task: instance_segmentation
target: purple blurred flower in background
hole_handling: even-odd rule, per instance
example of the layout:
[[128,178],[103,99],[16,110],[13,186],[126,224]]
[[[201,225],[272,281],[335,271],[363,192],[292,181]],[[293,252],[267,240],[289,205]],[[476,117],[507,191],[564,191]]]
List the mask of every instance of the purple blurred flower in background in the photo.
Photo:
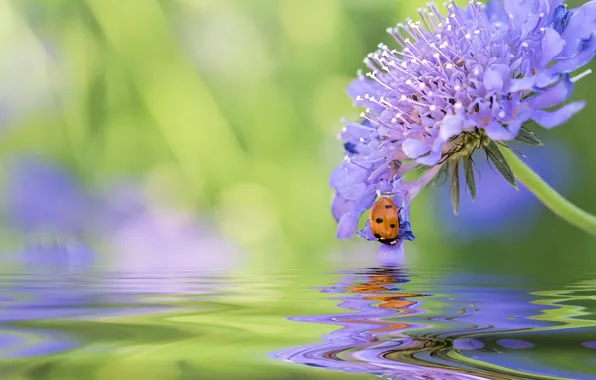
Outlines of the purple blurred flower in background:
[[4,201],[4,207],[11,222],[17,227],[26,232],[42,230],[55,233],[77,235],[81,234],[84,226],[88,225],[90,219],[95,217],[94,213],[90,212],[91,200],[72,175],[63,169],[39,158],[27,157],[18,160],[9,166],[8,175],[5,180]]
[[[451,2],[447,7],[447,16],[442,16],[435,4],[419,10],[421,21],[410,21],[387,30],[397,44],[398,51],[380,43],[378,51],[368,55],[364,62],[371,71],[350,85],[347,91],[357,106],[366,107],[361,122],[346,122],[340,137],[344,144],[345,160],[331,175],[330,185],[335,191],[332,207],[333,214],[338,223],[337,237],[348,238],[356,232],[359,216],[371,206],[379,192],[397,193],[408,203],[427,182],[441,170],[447,170],[450,178],[450,192],[455,214],[459,206],[459,163],[463,160],[466,183],[473,199],[476,194],[476,186],[470,154],[482,148],[503,177],[513,186],[517,186],[512,171],[499,150],[497,143],[515,140],[532,145],[542,145],[536,136],[523,126],[530,120],[548,129],[563,124],[584,106],[583,100],[562,105],[571,95],[574,82],[590,71],[571,78],[570,73],[589,62],[596,53],[596,0],[568,12],[562,0],[529,0],[521,2],[491,0],[488,5],[473,1],[463,9]],[[420,165],[427,171],[424,177],[414,183],[400,182],[401,176]],[[386,189],[392,181],[400,186]],[[560,105],[554,112],[546,109]]]
[[[457,234],[458,239],[473,239],[485,236],[496,236],[505,233],[511,238],[523,236],[536,222],[541,213],[545,208],[522,184],[518,192],[503,181],[500,175],[494,172],[494,168],[481,153],[474,156],[474,163],[481,175],[477,180],[478,197],[473,201],[466,197],[460,202],[463,206],[458,216],[453,215],[448,201],[449,197],[449,187],[441,186],[434,191],[436,205],[435,209],[440,219],[440,224],[446,234]],[[543,147],[529,149],[524,151],[528,164],[551,186],[564,195],[572,189],[577,180],[567,168],[574,167],[573,158],[568,150],[553,141]]]
[[[63,244],[53,245],[54,249],[37,249],[33,246],[25,250],[20,260],[31,265],[88,266],[93,263],[104,265],[119,272],[152,273],[169,276],[169,280],[151,289],[162,292],[172,290],[163,284],[186,281],[182,277],[175,281],[177,271],[186,271],[190,274],[205,274],[232,270],[240,260],[240,250],[233,244],[224,240],[210,225],[208,220],[202,220],[190,212],[175,208],[162,198],[148,199],[142,183],[130,182],[112,186],[105,192],[94,192],[82,186],[64,169],[40,159],[26,158],[12,166],[7,182],[4,202],[10,222],[14,222],[17,228],[27,233],[36,232],[49,233],[52,238],[70,242],[68,249],[63,249]],[[85,242],[90,239],[100,243],[103,248],[100,255],[94,254]]]

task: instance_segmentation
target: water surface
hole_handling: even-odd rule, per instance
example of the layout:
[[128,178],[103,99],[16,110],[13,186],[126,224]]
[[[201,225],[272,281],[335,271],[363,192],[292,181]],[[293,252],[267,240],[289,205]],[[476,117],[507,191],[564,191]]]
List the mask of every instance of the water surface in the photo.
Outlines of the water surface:
[[97,267],[93,269],[38,268],[5,266],[0,274],[0,371],[3,379],[111,379],[116,378],[179,379],[246,378],[263,379],[343,378],[432,379],[497,379],[596,378],[596,332],[594,317],[594,274],[578,274],[573,280],[531,278],[479,273],[460,268],[431,269],[412,266],[338,269],[329,272],[309,271],[226,273],[224,268],[196,271],[114,272]]

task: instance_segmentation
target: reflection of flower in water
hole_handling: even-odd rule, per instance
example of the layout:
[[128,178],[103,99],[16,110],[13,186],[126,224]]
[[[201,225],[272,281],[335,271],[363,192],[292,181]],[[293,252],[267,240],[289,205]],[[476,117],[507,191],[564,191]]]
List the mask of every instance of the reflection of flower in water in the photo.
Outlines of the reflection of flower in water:
[[[400,268],[384,268],[363,271],[343,278],[339,284],[321,290],[327,293],[345,293],[336,299],[341,300],[338,307],[355,311],[323,316],[291,317],[294,321],[339,325],[341,328],[323,336],[325,342],[306,347],[294,348],[274,353],[275,357],[297,363],[354,373],[369,373],[393,379],[410,379],[419,376],[430,379],[510,378],[512,372],[506,367],[495,368],[488,364],[494,361],[498,362],[495,353],[504,348],[522,349],[532,347],[531,343],[517,338],[516,332],[537,331],[541,328],[552,326],[552,322],[536,320],[532,316],[541,315],[545,306],[532,304],[533,298],[526,292],[490,285],[490,277],[461,275],[450,277],[439,276],[436,282],[442,284],[440,294],[425,294],[420,292],[416,285],[410,283],[410,275]],[[477,358],[479,351],[485,363],[468,361],[468,357]]]

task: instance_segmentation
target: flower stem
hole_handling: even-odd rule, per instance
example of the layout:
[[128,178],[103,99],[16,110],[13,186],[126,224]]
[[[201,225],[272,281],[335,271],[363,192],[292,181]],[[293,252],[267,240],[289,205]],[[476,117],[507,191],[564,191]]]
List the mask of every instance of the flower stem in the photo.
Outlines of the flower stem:
[[575,226],[591,234],[596,236],[596,216],[590,214],[579,208],[570,202],[558,193],[552,188],[514,153],[509,148],[499,147],[502,153],[512,170],[516,178],[546,206],[558,216]]

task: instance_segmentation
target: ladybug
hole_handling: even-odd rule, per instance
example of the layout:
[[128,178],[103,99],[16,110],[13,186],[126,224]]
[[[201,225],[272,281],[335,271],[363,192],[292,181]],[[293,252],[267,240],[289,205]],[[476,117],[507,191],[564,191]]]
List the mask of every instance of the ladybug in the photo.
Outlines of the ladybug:
[[386,196],[375,201],[371,209],[369,217],[369,224],[370,230],[376,239],[383,244],[391,245],[395,244],[398,236],[399,226],[399,218],[398,213],[399,211],[392,200]]

